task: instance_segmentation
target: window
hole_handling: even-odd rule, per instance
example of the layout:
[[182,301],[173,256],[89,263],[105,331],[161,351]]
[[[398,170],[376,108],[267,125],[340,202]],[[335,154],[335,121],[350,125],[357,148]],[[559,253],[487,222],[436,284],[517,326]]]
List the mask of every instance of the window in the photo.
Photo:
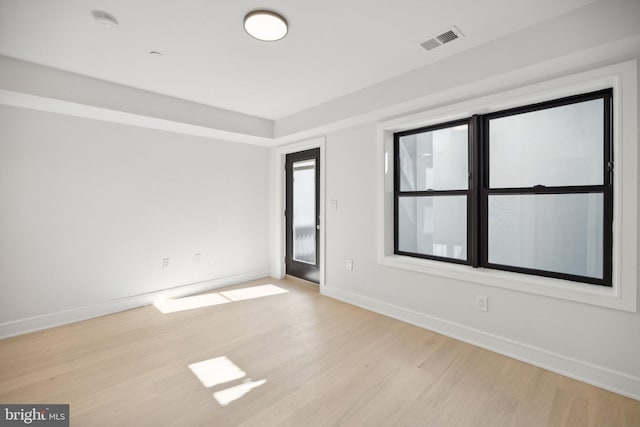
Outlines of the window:
[[612,286],[613,162],[611,133],[612,89],[600,91],[471,117],[467,119],[394,133],[395,170],[394,187],[394,250],[396,254],[556,278],[607,286]]
[[396,253],[469,264],[468,223],[468,214],[470,194],[469,177],[469,129],[468,120],[464,120],[396,134],[395,153],[399,166],[395,168],[396,174],[397,194],[395,206],[396,228]]

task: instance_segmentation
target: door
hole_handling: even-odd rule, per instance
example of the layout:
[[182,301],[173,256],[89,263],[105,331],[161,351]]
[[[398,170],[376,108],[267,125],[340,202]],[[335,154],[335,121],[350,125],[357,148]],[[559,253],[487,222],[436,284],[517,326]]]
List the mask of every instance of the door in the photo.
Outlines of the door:
[[319,284],[319,272],[320,258],[319,244],[320,186],[320,148],[309,150],[286,155],[286,206],[285,210],[286,226],[286,274]]

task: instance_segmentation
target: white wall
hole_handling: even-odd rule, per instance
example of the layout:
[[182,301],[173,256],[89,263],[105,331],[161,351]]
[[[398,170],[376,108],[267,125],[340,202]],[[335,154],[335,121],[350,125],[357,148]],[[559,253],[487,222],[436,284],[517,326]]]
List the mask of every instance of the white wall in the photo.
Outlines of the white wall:
[[[238,275],[266,275],[268,271],[268,150],[264,148],[38,111],[2,106],[0,116],[0,327],[29,318],[100,304],[183,285]],[[169,268],[163,270],[161,259],[170,258]],[[194,263],[194,253],[201,253],[200,263]]]

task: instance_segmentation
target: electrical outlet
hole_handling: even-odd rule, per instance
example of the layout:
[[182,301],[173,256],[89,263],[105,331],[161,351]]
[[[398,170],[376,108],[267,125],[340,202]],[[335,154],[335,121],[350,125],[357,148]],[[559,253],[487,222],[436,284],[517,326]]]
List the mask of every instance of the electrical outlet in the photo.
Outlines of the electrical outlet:
[[200,263],[201,257],[201,253],[195,253],[194,256],[194,263]]
[[162,260],[162,268],[164,269],[168,268],[169,264],[170,258],[165,258],[163,259]]
[[486,312],[488,311],[488,297],[484,295],[477,295],[476,298],[475,302],[475,306],[476,310]]
[[345,262],[345,270],[349,270],[349,271],[353,270],[353,260],[349,259],[346,259]]

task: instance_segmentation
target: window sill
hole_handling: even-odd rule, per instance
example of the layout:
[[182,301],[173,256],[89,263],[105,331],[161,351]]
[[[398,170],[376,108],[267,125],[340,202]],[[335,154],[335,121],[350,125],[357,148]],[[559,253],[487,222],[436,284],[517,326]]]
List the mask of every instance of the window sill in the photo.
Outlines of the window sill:
[[387,255],[379,259],[379,264],[389,267],[474,283],[489,286],[588,304],[632,312],[636,311],[635,301],[621,298],[619,287],[607,287],[573,282],[564,280],[482,268],[475,268],[465,265],[453,264],[399,255]]

